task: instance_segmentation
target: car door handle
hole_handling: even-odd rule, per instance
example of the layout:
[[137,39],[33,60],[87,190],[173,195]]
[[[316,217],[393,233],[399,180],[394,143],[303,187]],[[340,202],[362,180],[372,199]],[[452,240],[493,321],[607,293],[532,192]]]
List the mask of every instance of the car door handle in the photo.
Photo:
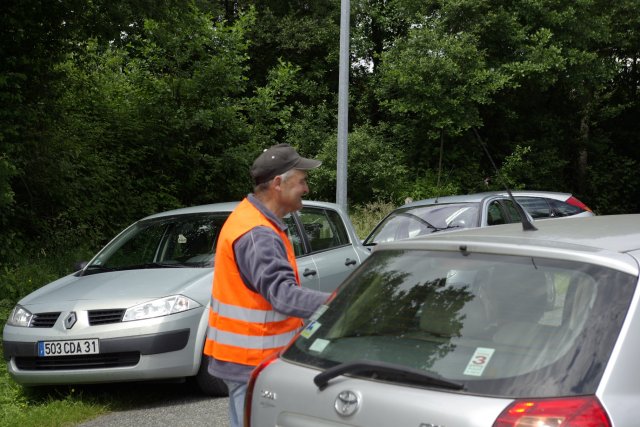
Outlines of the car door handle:
[[305,268],[304,273],[303,271],[303,276],[306,277],[310,276],[314,276],[318,273],[317,272],[316,270],[312,270],[308,268]]
[[345,266],[356,265],[357,263],[357,261],[353,259],[347,258],[345,262]]

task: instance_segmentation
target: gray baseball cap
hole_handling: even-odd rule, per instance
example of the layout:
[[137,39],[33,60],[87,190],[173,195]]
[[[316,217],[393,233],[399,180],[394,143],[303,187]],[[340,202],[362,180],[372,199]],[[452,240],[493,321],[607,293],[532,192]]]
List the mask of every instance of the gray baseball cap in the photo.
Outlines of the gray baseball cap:
[[301,157],[294,148],[287,144],[277,144],[263,151],[255,160],[250,171],[256,185],[269,181],[278,175],[282,174],[292,169],[307,170],[318,168],[322,161]]

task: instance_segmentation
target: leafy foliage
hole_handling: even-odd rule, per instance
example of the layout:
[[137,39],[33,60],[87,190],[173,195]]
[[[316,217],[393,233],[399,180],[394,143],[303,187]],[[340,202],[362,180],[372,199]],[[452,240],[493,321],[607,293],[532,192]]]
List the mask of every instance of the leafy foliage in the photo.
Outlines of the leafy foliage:
[[[310,175],[313,199],[335,199],[336,139],[340,1],[191,0],[81,1],[9,0],[1,3],[0,22],[7,34],[0,42],[0,121],[0,262],[13,267],[18,260],[77,246],[93,252],[128,223],[147,214],[174,207],[241,198],[252,189],[247,169],[258,152],[274,142],[289,142],[304,155],[322,158],[324,166]],[[574,193],[601,213],[638,211],[639,139],[638,102],[640,43],[639,5],[634,0],[565,2],[560,0],[495,2],[487,0],[354,0],[352,4],[348,199],[352,205],[363,205],[380,200],[400,204],[405,200],[502,187],[475,134],[481,135],[498,167],[512,188],[560,190]]]

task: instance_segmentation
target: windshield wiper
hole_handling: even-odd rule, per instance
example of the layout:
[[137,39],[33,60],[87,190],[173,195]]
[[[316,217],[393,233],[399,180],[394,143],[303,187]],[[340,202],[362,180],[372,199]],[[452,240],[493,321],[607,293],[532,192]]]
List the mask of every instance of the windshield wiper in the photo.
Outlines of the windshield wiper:
[[167,268],[185,268],[186,266],[180,263],[171,263],[151,262],[139,264],[134,265],[119,267],[118,270],[127,270],[144,269]]
[[407,212],[402,212],[397,214],[399,216],[406,216],[413,219],[429,228],[433,230],[433,232],[437,232],[447,228],[437,227],[430,223],[424,219],[414,214]]
[[464,390],[463,384],[448,380],[435,374],[416,369],[378,361],[360,360],[343,363],[328,369],[314,377],[314,382],[321,391],[331,379],[344,374],[365,374],[369,377],[405,383],[420,384],[455,390]]
[[128,270],[144,269],[165,268],[182,268],[189,267],[183,264],[150,262],[147,263],[114,267],[107,267],[100,265],[90,265],[83,271],[82,275],[86,275],[105,272],[123,271]]
[[98,273],[114,271],[114,269],[113,268],[105,267],[101,265],[100,265],[95,264],[87,266],[84,270],[80,270],[76,275],[81,276],[93,274]]

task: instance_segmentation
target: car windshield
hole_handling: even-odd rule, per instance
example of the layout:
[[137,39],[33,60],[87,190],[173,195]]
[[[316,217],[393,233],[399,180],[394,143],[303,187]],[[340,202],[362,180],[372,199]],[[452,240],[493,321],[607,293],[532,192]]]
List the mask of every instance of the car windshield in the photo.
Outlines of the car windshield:
[[[291,347],[283,354],[283,358],[316,367],[323,371],[340,365],[364,361],[404,368],[410,373],[418,370],[444,384],[460,385],[459,391],[490,396],[519,397],[564,396],[593,394],[601,378],[628,309],[637,278],[605,267],[576,262],[526,257],[414,250],[382,250],[374,252],[362,268],[347,281],[329,304],[319,311]],[[395,381],[392,375],[380,375],[380,369],[365,369],[352,375]],[[412,375],[399,375],[397,381],[411,383],[403,379]]]
[[384,219],[364,242],[365,245],[374,245],[379,243],[410,238],[443,230],[468,228],[478,226],[478,203],[452,203],[450,204],[439,204],[401,208],[394,211]]
[[194,267],[213,267],[215,244],[223,222],[227,219],[228,213],[207,214],[190,214],[157,218],[138,222],[127,229],[106,246],[85,269],[85,274],[105,271],[148,268]]

